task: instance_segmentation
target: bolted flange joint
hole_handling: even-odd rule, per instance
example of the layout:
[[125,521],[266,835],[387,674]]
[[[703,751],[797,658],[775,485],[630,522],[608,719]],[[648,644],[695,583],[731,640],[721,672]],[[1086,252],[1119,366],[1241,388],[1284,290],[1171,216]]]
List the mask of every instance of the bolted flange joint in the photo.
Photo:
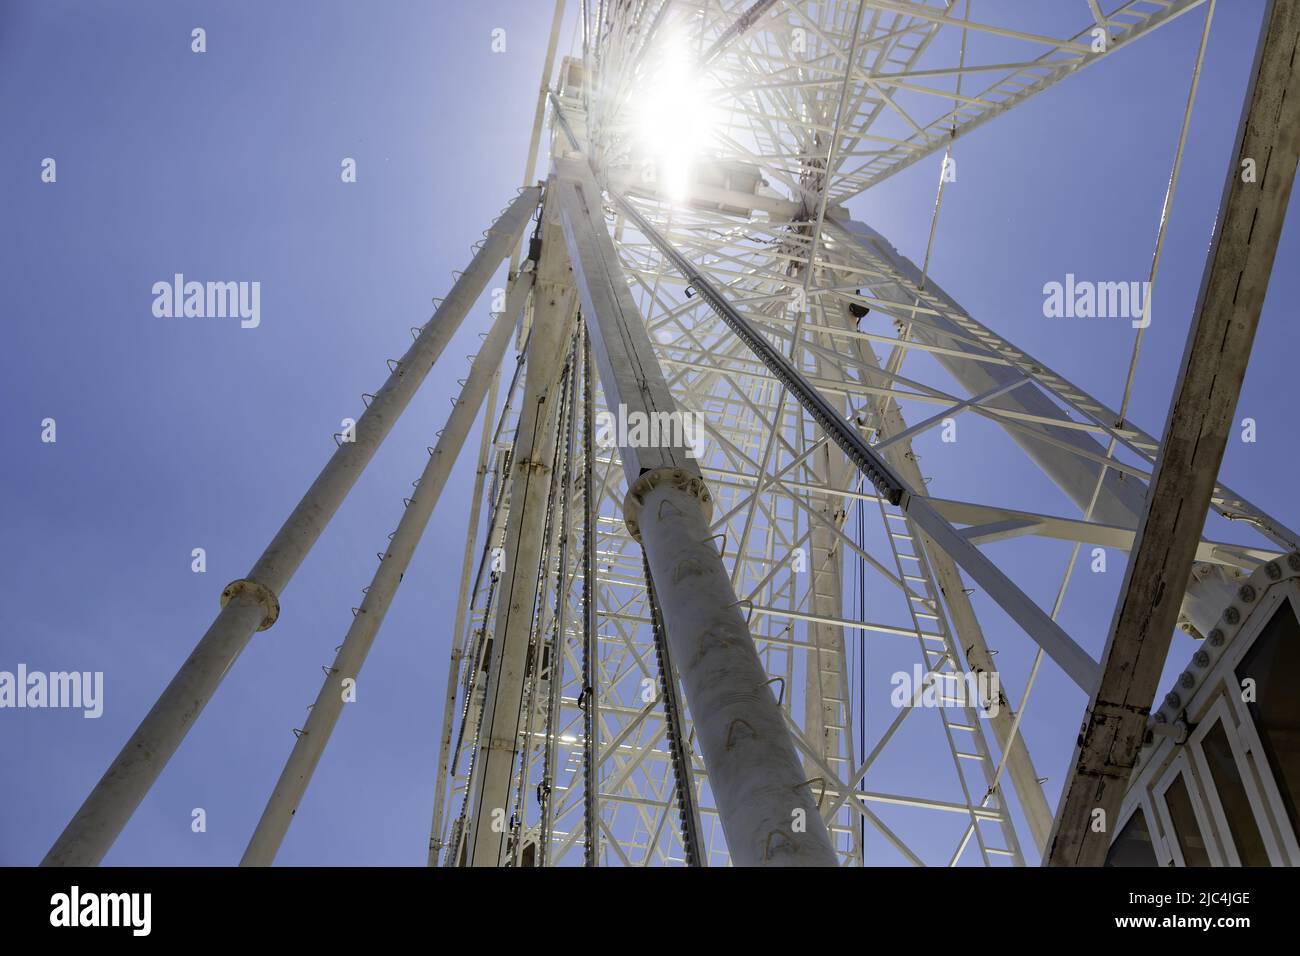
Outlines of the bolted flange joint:
[[247,579],[239,579],[227,585],[221,594],[220,603],[223,608],[236,596],[245,592],[252,594],[265,611],[264,619],[256,630],[262,631],[271,627],[276,621],[280,612],[280,607],[278,598],[272,590],[258,582]]
[[696,498],[702,506],[706,523],[711,519],[713,504],[712,496],[702,478],[698,475],[679,468],[661,467],[643,473],[629,489],[624,501],[624,516],[626,525],[632,538],[637,541],[641,540],[639,521],[644,502],[652,490],[661,484],[669,483]]

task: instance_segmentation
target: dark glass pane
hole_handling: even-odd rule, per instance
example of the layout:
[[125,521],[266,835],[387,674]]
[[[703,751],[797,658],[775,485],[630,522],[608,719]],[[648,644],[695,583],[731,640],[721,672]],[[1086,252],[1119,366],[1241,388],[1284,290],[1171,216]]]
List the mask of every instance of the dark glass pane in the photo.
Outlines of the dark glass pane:
[[1233,841],[1243,866],[1269,866],[1270,862],[1225,731],[1221,722],[1217,720],[1212,729],[1204,738],[1201,745],[1210,766],[1212,778],[1226,817]]
[[1256,700],[1247,705],[1284,804],[1293,830],[1300,834],[1300,822],[1297,818],[1297,802],[1300,798],[1300,696],[1294,692],[1295,682],[1300,676],[1300,626],[1290,604],[1287,600],[1280,607],[1238,666],[1236,673],[1239,683],[1247,677],[1255,679]]
[[1143,811],[1139,808],[1134,813],[1111,845],[1104,865],[1111,867],[1152,867],[1158,865],[1152,842]]
[[1211,865],[1204,839],[1199,827],[1185,782],[1184,774],[1179,773],[1165,793],[1165,801],[1172,819],[1176,837],[1186,865],[1190,867],[1205,867]]

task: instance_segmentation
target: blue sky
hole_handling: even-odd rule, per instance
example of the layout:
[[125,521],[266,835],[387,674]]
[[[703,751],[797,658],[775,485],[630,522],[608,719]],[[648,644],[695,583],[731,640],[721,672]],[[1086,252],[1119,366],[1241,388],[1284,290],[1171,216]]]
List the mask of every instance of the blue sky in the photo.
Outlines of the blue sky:
[[[0,669],[105,671],[106,712],[96,721],[71,711],[0,711],[0,865],[37,863],[211,620],[223,584],[244,574],[334,448],[330,435],[386,377],[384,359],[399,356],[484,229],[520,184],[552,5],[541,2],[86,3],[52,0],[0,6],[0,184],[7,346],[1,353]],[[930,273],[972,313],[1113,406],[1120,400],[1132,329],[1042,318],[1042,283],[1065,275],[1145,279],[1203,14],[1196,12],[958,142],[959,181],[947,190]],[[489,318],[484,299],[283,596],[281,621],[255,637],[106,860],[108,864],[231,864],[237,861],[293,741],[377,559]],[[277,860],[283,864],[424,863],[445,671],[472,467],[464,461],[450,482],[359,684],[364,705],[347,709]],[[1263,2],[1219,4],[1131,416],[1152,433],[1161,433],[1231,149]],[[1300,226],[1286,228],[1238,415],[1259,421],[1258,443],[1230,442],[1222,476],[1239,491],[1288,521],[1297,428],[1282,399],[1291,380]],[[155,318],[150,286],[179,272],[196,279],[260,281],[261,325]],[[858,199],[853,208],[917,261],[923,257],[938,165],[922,163]],[[1035,691],[1042,705],[1024,729],[1054,806],[1084,700],[1051,666]],[[1122,566],[1115,560],[1107,577],[1077,575],[1061,621],[1093,653],[1100,652]],[[1055,511],[1060,497],[1017,463],[984,484],[961,484],[957,466],[931,492]],[[977,603],[1009,685],[1019,694],[1030,657],[1025,638]],[[1064,562],[1045,546],[1041,566],[1018,581],[1048,605]],[[992,443],[917,444],[921,455],[994,455]],[[358,183],[340,183],[342,158],[358,160]],[[58,443],[40,443],[40,421],[57,419]],[[42,158],[57,159],[58,183],[39,181]],[[207,29],[207,53],[190,52],[192,27]],[[192,548],[206,548],[208,572],[190,572]],[[207,833],[190,832],[192,808],[207,810]],[[494,27],[507,30],[507,52],[491,52]],[[1179,639],[1171,657],[1180,670],[1192,645]],[[1080,2],[1067,21],[1083,26]]]

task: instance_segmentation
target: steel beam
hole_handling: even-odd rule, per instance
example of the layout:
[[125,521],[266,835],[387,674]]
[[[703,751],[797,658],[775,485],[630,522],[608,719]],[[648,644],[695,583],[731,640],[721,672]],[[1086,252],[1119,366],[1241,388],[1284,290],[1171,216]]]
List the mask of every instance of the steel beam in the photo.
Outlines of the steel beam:
[[774,4],[777,0],[755,0],[755,2],[724,30],[701,58],[701,64],[706,66],[719,56],[731,44],[745,35]]

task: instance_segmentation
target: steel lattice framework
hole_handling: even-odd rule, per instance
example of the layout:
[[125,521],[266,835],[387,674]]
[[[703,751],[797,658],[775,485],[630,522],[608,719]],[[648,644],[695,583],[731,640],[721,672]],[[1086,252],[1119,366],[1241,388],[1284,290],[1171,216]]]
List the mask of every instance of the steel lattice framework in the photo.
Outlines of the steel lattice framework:
[[[864,735],[866,668],[911,669],[945,689],[996,670],[966,585],[975,585],[1087,693],[1099,666],[1054,620],[1061,604],[1043,610],[979,546],[1032,534],[1080,545],[1132,549],[1160,442],[967,312],[919,265],[845,207],[864,190],[930,156],[939,171],[959,137],[1206,2],[1202,0],[1129,0],[1104,13],[1100,0],[1078,0],[1079,26],[1067,36],[1045,36],[996,19],[1005,5],[949,0],[584,0],[579,11],[580,44],[551,81],[564,4],[557,5],[525,187],[505,211],[393,373],[251,574],[227,587],[221,616],[51,852],[47,862],[97,862],[186,732],[180,710],[207,699],[254,630],[273,624],[281,591],[499,263],[511,257],[510,290],[375,576],[243,861],[271,862],[338,717],[340,684],[357,673],[473,421],[486,403],[450,662],[429,858],[431,865],[1022,864],[1043,852],[1053,820],[1020,729],[1024,702],[990,682],[979,701],[941,691],[945,707],[917,707],[923,687]],[[1063,515],[930,496],[912,441],[962,415],[993,423],[1063,492]],[[1297,548],[1295,533],[1221,484],[1211,507],[1259,532],[1256,546],[1201,541],[1196,560],[1235,573]],[[605,414],[629,410],[701,420],[706,440],[697,450],[600,435]],[[644,110],[659,90],[673,119],[708,113],[707,135],[685,172],[645,134]],[[543,184],[530,185],[544,114],[551,116],[550,171]]]
[[[991,672],[992,661],[958,571],[963,557],[936,545],[934,527],[872,485],[779,376],[732,329],[700,289],[710,283],[893,468],[914,493],[925,489],[910,439],[961,413],[983,416],[1001,426],[1080,509],[1075,517],[1030,514],[975,501],[928,501],[967,545],[1028,534],[1129,548],[1159,442],[978,322],[875,230],[850,220],[843,203],[1049,86],[1199,5],[1195,2],[1130,2],[1107,14],[1088,2],[1093,19],[1069,37],[1048,37],[974,19],[960,2],[650,3],[584,4],[582,60],[570,62],[552,100],[555,155],[591,163],[607,192],[604,210],[622,269],[676,402],[707,421],[709,443],[699,468],[713,495],[712,530],[841,861],[862,863],[864,824],[913,864],[1023,863],[1023,838],[1041,847],[1052,821],[1009,700],[991,721],[972,708],[902,709],[859,760],[848,666],[852,650],[868,655],[877,641],[909,648],[924,673]],[[545,663],[531,671],[505,862],[579,863],[590,833],[604,864],[724,863],[727,855],[705,764],[691,744],[690,702],[666,686],[640,546],[627,531],[619,457],[605,449],[591,458],[591,504],[582,497],[582,421],[571,395],[560,417],[563,482],[556,482],[534,639]],[[683,46],[705,66],[711,105],[721,116],[683,202],[668,198],[665,172],[637,140],[636,104]],[[1221,486],[1214,504],[1221,513],[1248,520],[1268,539],[1255,549],[1204,542],[1198,558],[1245,569],[1295,543],[1292,531]],[[881,805],[908,806],[960,824],[945,856],[920,853],[878,814]],[[933,769],[924,789],[867,790],[865,774],[893,742]],[[433,844],[455,863],[464,837],[463,760],[455,763]],[[596,642],[584,641],[581,537],[589,520],[594,540]],[[870,619],[853,619],[845,603],[846,557],[866,568],[874,598]],[[491,583],[480,579],[461,645],[481,644],[491,629]],[[1018,54],[997,64],[968,57],[968,39],[982,33]],[[489,662],[462,674],[464,726],[474,726],[474,681]],[[925,352],[949,377],[903,373],[904,360]],[[1018,835],[1004,795],[1010,780],[1031,832]],[[565,375],[587,377],[576,337]],[[931,47],[953,50],[956,63],[927,65]],[[1107,35],[1104,51],[1094,47],[1097,26]],[[583,648],[596,658],[584,679]],[[912,833],[935,827],[920,814]],[[1007,604],[1023,598],[1004,581]]]

